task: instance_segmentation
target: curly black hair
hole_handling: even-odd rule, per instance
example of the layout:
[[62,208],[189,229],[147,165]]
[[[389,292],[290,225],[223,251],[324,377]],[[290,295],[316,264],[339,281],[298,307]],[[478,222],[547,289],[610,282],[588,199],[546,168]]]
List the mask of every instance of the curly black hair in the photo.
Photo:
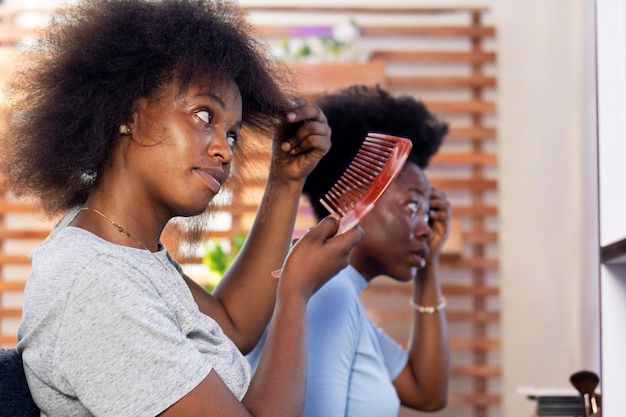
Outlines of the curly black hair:
[[241,93],[243,105],[243,125],[251,131],[266,133],[275,128],[287,110],[286,89],[286,69],[271,58],[266,43],[256,36],[243,11],[235,3],[225,0],[85,0],[82,4],[60,9],[54,16],[45,35],[35,47],[25,52],[24,63],[8,90],[12,110],[7,130],[2,133],[3,148],[0,152],[0,165],[6,186],[18,195],[36,197],[49,214],[56,214],[86,200],[119,134],[119,126],[130,121],[134,104],[140,98],[156,96],[164,84],[176,82],[182,90],[196,77],[209,75],[214,80],[234,79]]
[[319,199],[327,192],[340,177],[356,155],[369,131],[375,131],[410,138],[413,146],[407,160],[413,162],[423,169],[427,167],[430,159],[439,149],[448,130],[448,125],[431,114],[423,103],[410,96],[395,97],[379,86],[354,85],[336,92],[319,96],[316,102],[324,112],[332,131],[331,139],[332,143],[331,149],[321,160],[305,182],[304,193],[309,199],[318,220],[328,215],[328,211],[319,203]]

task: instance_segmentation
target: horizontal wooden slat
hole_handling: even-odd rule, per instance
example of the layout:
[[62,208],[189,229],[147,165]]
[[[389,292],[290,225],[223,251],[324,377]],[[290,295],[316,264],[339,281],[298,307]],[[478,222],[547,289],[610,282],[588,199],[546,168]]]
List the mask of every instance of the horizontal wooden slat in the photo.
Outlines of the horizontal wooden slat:
[[497,180],[475,179],[462,180],[433,178],[430,182],[434,186],[443,190],[460,190],[483,191],[497,190]]
[[462,206],[454,205],[451,210],[454,217],[483,217],[498,216],[498,206]]
[[32,203],[21,202],[9,201],[0,198],[0,214],[13,213],[18,213],[31,212],[42,213],[42,210],[36,204]]
[[375,50],[370,53],[370,59],[375,60],[383,60],[389,62],[395,61],[400,62],[438,63],[458,63],[481,64],[492,63],[496,61],[496,56],[495,52],[479,51],[472,51],[468,52],[462,51],[412,51],[408,50],[404,51],[379,50]]
[[[455,352],[497,352],[501,350],[501,344],[499,339],[493,338],[488,339],[472,338],[456,338],[452,337],[449,341],[450,349]],[[395,335],[390,331],[390,336],[398,343],[403,346],[407,346],[409,339],[407,334],[400,335]]]
[[496,31],[493,26],[445,26],[410,26],[406,27],[398,26],[367,26],[361,28],[361,35],[364,37],[402,37],[413,36],[436,37],[451,37],[490,38],[495,36]]
[[3,239],[45,239],[49,235],[49,231],[43,230],[17,230],[0,228],[0,240]]
[[410,76],[388,75],[386,79],[388,88],[405,88],[409,89],[416,88],[489,88],[495,87],[496,83],[495,77],[487,76]]
[[301,91],[305,95],[314,95],[346,87],[353,84],[375,85],[376,84],[386,88],[385,63],[381,61],[375,61],[371,62],[353,62],[321,63],[290,63],[289,66],[293,72]]
[[0,4],[0,18],[5,19],[13,19],[19,14],[33,12],[49,13],[55,10],[57,8],[53,7],[40,6],[35,8],[29,7],[20,7],[12,6],[4,4]]
[[37,29],[27,28],[15,26],[9,26],[7,27],[0,27],[0,42],[6,45],[13,45],[17,42],[25,38],[29,37],[33,37],[35,38],[41,36],[41,30]]
[[448,165],[496,165],[498,160],[497,155],[488,153],[445,153],[441,152],[434,155],[431,160],[430,166],[439,164]]
[[0,280],[0,291],[23,291],[25,286],[25,282],[20,282],[4,281]]
[[463,269],[486,270],[497,270],[499,266],[499,263],[497,259],[485,258],[478,257],[474,258],[464,258],[457,260],[452,260],[443,264],[442,263],[442,268]]
[[1,308],[0,306],[0,317],[3,318],[21,318],[22,313],[22,309],[17,309]]
[[485,394],[475,393],[464,395],[462,394],[450,393],[448,399],[448,406],[496,406],[501,404],[501,396],[496,394]]
[[500,367],[495,365],[468,365],[464,366],[451,366],[451,376],[456,377],[476,377],[493,378],[500,377],[502,373]]
[[452,126],[449,130],[446,140],[469,139],[482,139],[480,140],[489,139],[496,139],[497,135],[497,130],[494,128],[482,127],[466,127],[462,128]]
[[473,286],[469,286],[453,284],[444,283],[442,286],[442,292],[447,296],[495,296],[499,295],[500,291],[498,287],[488,286],[490,287]]
[[498,242],[498,233],[494,232],[466,232],[462,234],[462,238],[463,242],[467,243],[476,244],[483,244],[494,243]]
[[498,351],[501,347],[501,343],[500,339],[496,338],[486,338],[482,339],[478,338],[456,338],[452,337],[450,340],[450,347],[451,349],[463,351],[463,350],[476,351]]
[[[499,288],[494,286],[474,286],[445,283],[442,283],[442,291],[445,295],[450,297],[455,296],[495,296],[499,295]],[[399,283],[389,279],[385,280],[373,280],[368,285],[375,289],[376,293],[385,294],[412,294],[412,287],[403,283]]]
[[[475,310],[467,311],[457,310],[453,310],[448,307],[446,311],[446,316],[449,322],[454,323],[499,323],[500,315],[498,311]],[[407,323],[411,322],[413,314],[413,310],[408,307],[408,297],[406,307],[399,309],[390,309],[378,308],[374,311],[371,304],[366,308],[378,325],[382,326],[390,324],[394,324],[406,322]],[[373,296],[368,296],[368,304]]]
[[449,322],[461,322],[484,323],[499,323],[500,317],[500,313],[496,311],[479,310],[463,311],[459,310],[455,310],[448,308],[446,312],[446,316]]
[[491,114],[496,112],[496,106],[495,102],[483,101],[424,101],[429,110],[433,112],[458,113],[487,114]]
[[12,335],[0,334],[0,346],[6,346],[13,347],[17,345],[17,335]]
[[242,7],[249,12],[286,12],[309,13],[338,13],[361,14],[392,15],[425,14],[446,14],[464,12],[475,13],[479,13],[489,10],[485,7],[473,7],[471,6],[461,7],[367,7],[343,6],[345,7],[335,6],[308,6],[304,5],[292,6],[285,5],[267,6],[257,6],[251,5]]
[[3,265],[13,264],[14,265],[25,265],[30,264],[30,260],[28,259],[27,255],[8,255],[4,253],[0,253],[0,266]]

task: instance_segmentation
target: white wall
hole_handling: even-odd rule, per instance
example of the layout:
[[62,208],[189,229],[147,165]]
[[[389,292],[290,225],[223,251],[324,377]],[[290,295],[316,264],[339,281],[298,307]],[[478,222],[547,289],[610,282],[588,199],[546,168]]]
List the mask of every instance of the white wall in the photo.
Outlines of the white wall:
[[543,387],[569,387],[569,374],[584,368],[599,372],[598,344],[597,259],[596,200],[595,184],[588,180],[594,167],[595,150],[589,140],[594,128],[592,92],[588,70],[592,70],[586,50],[590,45],[589,34],[585,32],[592,3],[585,0],[499,0],[494,2],[494,13],[498,28],[499,77],[500,191],[502,304],[503,308],[504,408],[507,417],[528,417],[532,409],[524,398],[515,394],[516,387],[524,385]]
[[[503,408],[505,417],[530,417],[535,404],[517,393],[517,387],[531,385],[539,387],[569,387],[569,374],[584,368],[599,372],[597,314],[597,244],[595,183],[591,180],[595,162],[595,149],[591,140],[595,129],[592,70],[591,39],[587,28],[594,0],[395,0],[384,4],[413,6],[466,5],[490,6],[493,10],[492,23],[497,26],[498,77],[498,102],[501,265],[503,348]],[[306,0],[297,4],[311,4],[380,6],[379,0]],[[240,4],[292,4],[293,0],[241,0]],[[7,0],[7,4],[24,4],[24,0]],[[42,6],[59,1],[41,1]]]

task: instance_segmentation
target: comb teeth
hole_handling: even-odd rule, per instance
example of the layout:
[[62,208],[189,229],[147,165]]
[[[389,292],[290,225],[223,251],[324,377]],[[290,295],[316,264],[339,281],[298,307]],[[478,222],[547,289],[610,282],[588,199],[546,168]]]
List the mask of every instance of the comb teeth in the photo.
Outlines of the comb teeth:
[[362,217],[373,208],[374,204],[390,183],[397,175],[407,158],[412,146],[411,141],[405,138],[379,133],[369,132],[357,154],[344,173],[324,196],[320,202],[330,213],[340,218],[339,234],[355,226]]

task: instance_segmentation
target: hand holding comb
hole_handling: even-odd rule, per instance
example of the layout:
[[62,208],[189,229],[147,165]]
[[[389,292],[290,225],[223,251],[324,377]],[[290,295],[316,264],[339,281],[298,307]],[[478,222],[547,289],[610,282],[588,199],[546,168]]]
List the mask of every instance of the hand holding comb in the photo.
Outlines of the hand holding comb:
[[[399,173],[405,162],[412,147],[412,142],[406,138],[381,133],[369,132],[357,154],[342,175],[320,201],[323,206],[334,216],[340,219],[337,234],[344,233],[357,225],[360,219],[368,213],[374,206],[376,202]],[[280,278],[281,268],[271,273],[276,281]]]
[[355,226],[374,206],[377,201],[402,168],[412,147],[412,142],[406,138],[381,133],[369,132],[357,154],[344,173],[324,196],[320,202],[330,213],[338,218],[340,222],[337,234],[341,234]]

